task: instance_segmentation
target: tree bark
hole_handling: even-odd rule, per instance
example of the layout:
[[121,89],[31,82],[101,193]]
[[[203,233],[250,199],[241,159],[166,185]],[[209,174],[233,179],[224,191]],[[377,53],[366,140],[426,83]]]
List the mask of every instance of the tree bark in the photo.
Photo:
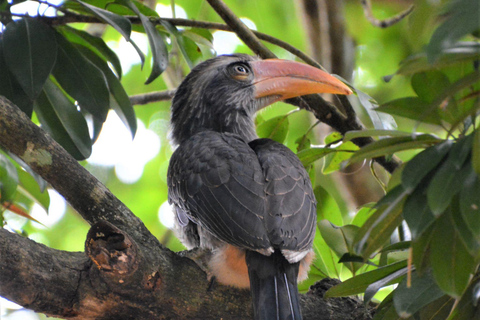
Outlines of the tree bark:
[[[246,319],[252,316],[249,290],[242,290],[217,284],[209,280],[207,274],[191,257],[198,257],[208,253],[189,252],[175,253],[162,246],[138,218],[103,185],[77,162],[58,144],[7,99],[0,97],[0,148],[16,155],[53,186],[92,227],[87,236],[84,252],[67,252],[52,249],[4,229],[0,229],[0,295],[25,307],[48,315],[69,319]],[[312,287],[309,293],[302,296],[302,307],[305,319],[371,319],[371,310],[366,309],[359,300],[348,298],[324,299],[322,294],[337,281],[328,279]]]

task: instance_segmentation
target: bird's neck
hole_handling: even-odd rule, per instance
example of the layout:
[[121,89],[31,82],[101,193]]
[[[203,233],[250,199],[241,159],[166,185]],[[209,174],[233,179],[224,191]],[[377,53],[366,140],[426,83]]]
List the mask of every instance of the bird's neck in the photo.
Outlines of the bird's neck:
[[193,115],[187,119],[182,119],[185,121],[176,121],[172,116],[171,140],[174,145],[178,145],[192,136],[200,132],[207,131],[224,132],[233,133],[239,136],[247,142],[251,141],[257,138],[253,117],[253,115],[246,114],[243,110],[236,111],[231,111],[227,113],[221,113],[206,115]]

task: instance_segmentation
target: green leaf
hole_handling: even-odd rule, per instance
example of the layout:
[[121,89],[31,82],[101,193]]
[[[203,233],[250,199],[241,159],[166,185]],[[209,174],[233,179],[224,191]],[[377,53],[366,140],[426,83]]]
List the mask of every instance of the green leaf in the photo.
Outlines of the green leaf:
[[55,35],[54,31],[47,25],[38,19],[25,18],[17,21],[10,22],[6,27],[3,33],[3,44],[4,58],[8,68],[29,98],[33,100],[38,96],[55,63],[57,53]]
[[453,297],[457,298],[461,296],[468,285],[470,277],[474,272],[477,265],[472,257],[468,252],[455,229],[451,227],[454,223],[451,214],[444,214],[438,219],[434,229],[431,241],[431,245],[430,259],[433,270],[433,274],[437,284],[443,291]]
[[86,58],[102,71],[107,80],[110,96],[110,105],[120,118],[126,127],[129,128],[133,138],[135,135],[137,127],[137,121],[133,107],[128,96],[118,78],[113,73],[107,64],[107,63],[86,47],[78,46],[78,48],[82,54]]
[[[359,227],[351,225],[347,225],[340,227],[338,227],[332,224],[327,220],[322,220],[317,222],[317,225],[322,236],[325,241],[328,245],[339,258],[343,256],[346,253],[353,253],[352,244],[357,232],[359,229]],[[364,264],[355,263],[345,263],[345,265],[353,274]]]
[[432,103],[438,95],[446,89],[450,85],[450,81],[446,75],[440,71],[436,70],[432,70],[425,72],[417,73],[412,76],[411,82],[413,90],[417,93],[418,97],[423,101],[430,103]]
[[20,85],[16,80],[9,70],[4,59],[2,40],[0,37],[0,70],[3,70],[0,73],[0,95],[4,96],[20,108],[27,116],[31,117],[33,110],[33,102],[26,94]]
[[342,225],[343,223],[342,215],[339,207],[337,203],[333,197],[329,194],[327,190],[322,187],[317,185],[314,190],[314,194],[317,201],[317,220],[327,220],[336,225]]
[[64,148],[77,160],[82,160],[88,158],[91,153],[91,142],[86,121],[82,115],[75,106],[52,81],[47,81],[42,92],[35,103],[35,111],[44,129]]
[[118,57],[113,50],[108,47],[102,38],[90,35],[88,32],[81,30],[76,29],[69,26],[64,26],[57,28],[69,41],[85,46],[96,53],[96,55],[102,57],[106,61],[110,62],[112,65],[119,78],[121,78],[122,74],[122,70],[119,58]]
[[472,164],[474,169],[476,173],[480,176],[480,129],[476,129],[474,133],[473,143],[472,150]]
[[288,132],[289,124],[288,115],[281,115],[268,120],[261,123],[257,126],[257,133],[259,137],[271,139],[280,143],[284,142]]
[[390,115],[386,115],[378,112],[377,108],[378,104],[374,99],[365,93],[357,89],[356,88],[356,92],[360,102],[367,112],[372,122],[375,129],[380,129],[391,130],[397,127],[395,120]]
[[368,304],[378,291],[385,286],[400,282],[402,277],[409,272],[407,267],[404,268],[400,269],[385,277],[384,278],[370,284],[365,290],[364,299],[364,304]]
[[445,19],[441,25],[436,29],[426,49],[429,62],[432,63],[436,60],[441,53],[442,49],[451,47],[462,37],[479,29],[479,24],[478,20],[480,11],[480,2],[476,0],[455,0],[450,3],[450,8],[449,12],[445,14]]
[[441,114],[446,121],[453,124],[459,122],[463,122],[465,117],[469,116],[474,108],[479,107],[474,104],[465,110],[458,110],[458,108],[455,100],[450,98],[462,90],[469,88],[474,85],[480,81],[480,71],[476,71],[466,75],[455,82],[449,86],[440,91],[438,95],[432,103],[430,109],[439,108],[437,107],[448,101],[447,110],[442,113]]
[[469,285],[464,294],[458,302],[448,318],[448,320],[461,320],[480,319],[480,310],[478,302],[480,295],[480,279],[477,274]]
[[417,272],[422,275],[430,266],[430,245],[434,227],[436,226],[433,224],[416,239],[412,239],[412,260]]
[[423,320],[443,320],[447,319],[455,303],[455,299],[452,298],[447,295],[445,295],[430,303],[421,309],[415,316]]
[[[480,256],[480,230],[475,229],[475,225],[468,224],[461,212],[459,199],[461,195],[456,195],[453,199],[451,205],[447,210],[446,214],[450,214],[454,223],[453,225],[457,233],[460,237],[470,255],[477,261],[479,260]],[[478,211],[476,216],[477,220],[480,216]],[[466,180],[475,180],[475,178],[471,179],[467,178]],[[478,221],[474,223],[478,225]],[[479,189],[476,191],[480,191],[480,187]],[[478,196],[480,193],[477,193]],[[473,169],[471,172],[473,173]]]
[[439,167],[431,181],[427,191],[427,197],[429,206],[435,216],[439,215],[446,209],[454,195],[458,193],[468,172],[468,168],[463,166],[471,150],[472,144],[472,136],[467,136],[454,144],[445,162]]
[[103,9],[97,7],[82,1],[76,0],[89,11],[101,20],[110,25],[114,28],[128,41],[130,41],[131,28],[131,24],[128,18],[122,16]]
[[429,70],[438,70],[459,63],[477,60],[480,53],[480,43],[474,42],[457,42],[453,48],[442,49],[434,63],[427,62],[427,53],[416,54],[408,57],[400,63],[400,67],[396,74],[407,75]]
[[25,171],[20,169],[18,170],[19,182],[18,191],[20,192],[41,206],[47,211],[49,207],[50,201],[49,193],[45,190],[42,192],[37,182],[30,174]]
[[362,256],[366,259],[370,258],[370,256],[384,245],[390,237],[392,233],[400,224],[403,219],[402,216],[402,209],[404,200],[408,193],[400,186],[397,186],[381,199],[377,204],[377,209],[369,219],[365,223],[357,233],[354,244],[355,246],[356,253]]
[[313,248],[315,255],[315,259],[311,268],[315,268],[325,276],[323,277],[339,278],[341,273],[342,265],[337,262],[338,258],[333,251],[327,244],[324,239],[320,235],[320,231],[317,224],[316,232],[317,236],[315,236],[313,244]]
[[130,0],[117,0],[116,2],[121,4],[135,12],[138,15],[142,22],[142,24],[148,37],[149,42],[152,53],[152,57],[153,61],[152,66],[152,70],[145,84],[149,84],[154,80],[167,68],[168,62],[168,53],[164,38],[158,31],[153,23],[143,14],[139,10]]
[[[337,152],[336,149],[327,148],[319,147],[313,147],[311,148],[305,149],[298,152],[297,155],[300,160],[305,167],[306,167],[318,160],[333,152]],[[257,131],[258,133],[258,128]]]
[[417,97],[404,97],[406,98],[401,98],[390,101],[382,105],[376,109],[377,111],[399,116],[414,120],[432,124],[441,125],[441,119],[437,109],[431,109],[430,104]]
[[400,131],[396,130],[383,130],[371,129],[367,129],[365,130],[355,130],[349,131],[345,133],[343,141],[346,142],[346,141],[350,141],[357,138],[369,137],[378,136],[382,137],[391,136],[408,136],[412,134],[409,132]]
[[326,156],[328,157],[325,160],[324,166],[321,171],[325,174],[328,174],[340,170],[344,162],[350,159],[354,155],[353,151],[359,150],[359,147],[352,142],[348,141],[341,144],[335,148],[336,152]]
[[72,97],[77,100],[80,107],[84,109],[90,113],[101,122],[105,122],[109,107],[109,92],[104,74],[94,64],[89,61],[69,42],[60,34],[56,33],[57,36],[58,50],[57,62],[53,71],[53,74],[63,89]]
[[344,297],[364,293],[367,288],[372,284],[389,276],[396,273],[398,271],[402,271],[406,270],[407,265],[407,261],[401,261],[396,263],[370,271],[363,273],[351,278],[346,280],[338,285],[331,288],[325,293],[325,298],[334,297]]
[[428,148],[418,154],[407,163],[402,173],[402,185],[408,192],[412,192],[417,186],[423,178],[429,174],[444,158],[450,150],[453,144],[452,140],[447,140],[438,144]]
[[[476,239],[480,239],[480,180],[479,176],[474,173],[472,169],[471,170],[464,182],[460,192],[460,213],[462,217],[469,229],[474,235]],[[459,215],[458,211],[456,214]]]
[[422,183],[421,186],[417,187],[413,193],[406,199],[403,210],[403,216],[410,230],[413,241],[414,240],[421,236],[426,229],[435,221],[435,217],[427,203],[427,197],[426,192],[428,183]]
[[392,154],[399,151],[429,147],[442,141],[441,139],[429,134],[421,134],[419,135],[413,135],[406,137],[395,137],[382,139],[369,144],[363,147],[350,158],[349,163],[353,163],[365,160],[365,159],[378,157]]
[[195,66],[194,65],[188,53],[187,52],[185,42],[186,41],[184,37],[180,34],[176,27],[169,22],[164,20],[159,21],[164,28],[171,34],[173,35],[173,38],[181,52],[190,69],[191,69]]
[[393,300],[396,311],[403,319],[414,314],[430,303],[438,299],[444,295],[444,293],[436,284],[430,272],[426,273],[421,276],[416,272],[412,272],[411,287],[407,287],[407,280],[406,278],[402,281],[394,292]]
[[4,155],[0,153],[0,202],[11,202],[16,192],[19,181],[17,170],[12,162]]

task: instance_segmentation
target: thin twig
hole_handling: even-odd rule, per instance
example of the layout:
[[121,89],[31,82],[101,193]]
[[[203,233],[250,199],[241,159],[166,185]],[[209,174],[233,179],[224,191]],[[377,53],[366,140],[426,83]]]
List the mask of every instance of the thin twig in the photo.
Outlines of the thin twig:
[[132,105],[143,105],[148,104],[154,102],[170,100],[172,99],[174,95],[176,90],[167,90],[165,91],[153,92],[131,96],[129,97]]
[[376,27],[385,28],[389,27],[397,23],[402,20],[413,11],[414,7],[414,5],[412,5],[407,9],[403,11],[395,16],[387,19],[381,20],[375,18],[373,14],[370,0],[360,0],[361,4],[363,8],[365,16],[370,23]]
[[254,53],[258,55],[264,59],[276,58],[276,55],[267,48],[243,22],[227,7],[223,1],[219,0],[207,0],[210,5],[225,22],[229,26],[234,30],[237,35]]

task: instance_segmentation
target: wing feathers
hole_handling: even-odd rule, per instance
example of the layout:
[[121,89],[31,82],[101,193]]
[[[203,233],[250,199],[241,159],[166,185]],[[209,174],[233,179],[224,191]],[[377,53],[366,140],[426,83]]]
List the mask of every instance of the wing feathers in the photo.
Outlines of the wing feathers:
[[185,213],[189,219],[208,231],[216,237],[233,245],[263,252],[271,252],[272,247],[287,250],[303,251],[310,249],[315,231],[316,204],[308,175],[298,159],[288,148],[271,140],[265,139],[254,140],[248,144],[234,134],[205,131],[198,133],[180,145],[171,158],[168,175],[169,201],[178,207],[182,216],[177,218],[181,224],[185,224]]

